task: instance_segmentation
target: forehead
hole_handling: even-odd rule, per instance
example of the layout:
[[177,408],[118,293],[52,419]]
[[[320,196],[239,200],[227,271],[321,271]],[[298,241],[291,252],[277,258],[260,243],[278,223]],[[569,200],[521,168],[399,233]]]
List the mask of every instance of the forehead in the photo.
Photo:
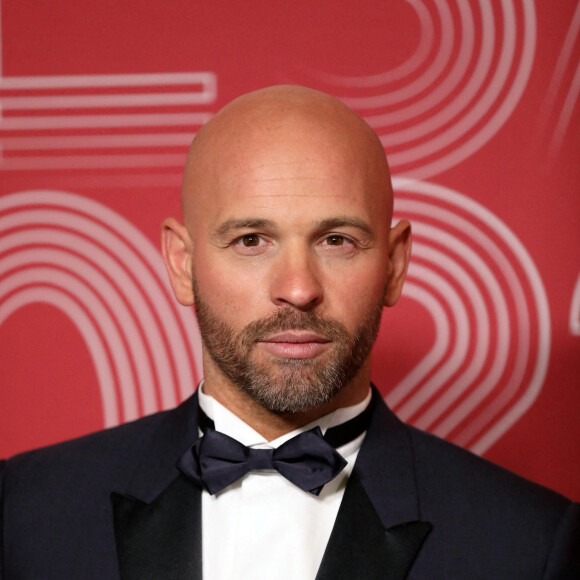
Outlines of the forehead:
[[214,143],[212,154],[205,153],[190,173],[190,184],[183,184],[190,190],[183,200],[191,209],[196,222],[213,223],[246,215],[276,216],[280,219],[303,214],[317,220],[337,215],[353,214],[366,219],[387,219],[391,191],[385,161],[366,143],[356,143],[357,139],[345,140],[324,130],[299,131],[299,127],[289,127],[284,131],[261,131],[236,142]]

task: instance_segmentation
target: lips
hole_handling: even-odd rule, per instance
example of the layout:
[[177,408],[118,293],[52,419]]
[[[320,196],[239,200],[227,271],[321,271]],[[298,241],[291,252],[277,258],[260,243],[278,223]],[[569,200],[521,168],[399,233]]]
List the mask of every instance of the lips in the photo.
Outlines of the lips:
[[311,331],[286,331],[277,333],[259,341],[263,348],[272,355],[279,358],[288,359],[306,359],[313,358],[323,353],[329,346],[331,341],[327,338]]

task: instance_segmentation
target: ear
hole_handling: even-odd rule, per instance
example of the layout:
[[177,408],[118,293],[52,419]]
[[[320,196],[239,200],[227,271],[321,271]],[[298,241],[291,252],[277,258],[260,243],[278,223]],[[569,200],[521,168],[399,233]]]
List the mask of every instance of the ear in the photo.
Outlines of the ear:
[[191,306],[194,302],[192,275],[192,253],[193,245],[189,234],[186,228],[173,218],[167,218],[162,225],[162,253],[166,268],[169,275],[170,282],[176,298],[179,303],[186,306]]
[[402,220],[389,231],[389,277],[384,302],[385,306],[394,306],[400,297],[406,275],[411,253],[411,224],[406,220]]

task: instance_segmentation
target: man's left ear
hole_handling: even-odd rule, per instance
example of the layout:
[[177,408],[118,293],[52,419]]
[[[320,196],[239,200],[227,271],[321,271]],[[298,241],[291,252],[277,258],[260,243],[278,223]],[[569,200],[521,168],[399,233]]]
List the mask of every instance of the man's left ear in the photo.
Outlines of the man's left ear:
[[408,267],[411,251],[411,224],[406,220],[401,220],[396,226],[392,227],[389,233],[389,277],[384,302],[385,306],[391,306],[395,305],[401,294]]

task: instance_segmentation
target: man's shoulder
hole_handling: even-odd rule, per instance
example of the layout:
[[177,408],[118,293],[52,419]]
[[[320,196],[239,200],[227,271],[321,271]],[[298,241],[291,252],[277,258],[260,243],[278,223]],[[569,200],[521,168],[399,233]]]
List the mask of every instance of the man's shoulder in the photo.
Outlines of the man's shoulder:
[[577,578],[580,567],[578,552],[580,545],[580,505],[550,489],[537,484],[468,451],[432,435],[411,427],[406,427],[414,454],[415,478],[421,519],[432,523],[433,529],[425,550],[426,556],[454,547],[447,557],[459,571],[455,577],[467,577],[468,562],[477,562],[483,577],[527,577],[543,568],[547,578]]
[[6,460],[0,464],[0,473],[3,473],[4,485],[14,490],[23,490],[31,486],[38,487],[40,483],[44,489],[63,486],[69,481],[71,486],[87,485],[98,480],[122,483],[127,479],[143,451],[150,443],[163,421],[171,411],[162,411],[131,422],[59,443],[21,453]]
[[[372,478],[374,473],[383,481],[392,477],[394,468],[408,488],[413,485],[422,505],[448,506],[452,503],[462,504],[477,509],[485,509],[485,499],[497,505],[503,504],[539,506],[552,505],[558,512],[570,504],[570,500],[552,490],[530,481],[468,450],[425,431],[404,423],[385,404],[378,404],[374,416],[375,420],[368,432],[370,438],[366,447],[364,463],[366,474]],[[378,468],[381,464],[387,467]]]
[[571,501],[557,492],[522,477],[513,472],[458,446],[433,435],[412,427],[407,426],[413,449],[418,491],[425,505],[430,505],[437,511],[445,505],[453,505],[454,509],[464,508],[472,512],[480,511],[489,518],[495,516],[508,518],[510,514],[517,514],[520,519],[525,512],[535,519],[540,513],[546,518],[558,518],[571,506]]
[[135,444],[155,431],[159,424],[170,411],[161,411],[120,425],[108,428],[51,445],[41,447],[20,453],[8,459],[9,462],[19,463],[33,461],[58,461],[62,458],[71,457],[79,455],[84,456],[87,452],[94,453],[108,453],[112,448],[121,452]]

